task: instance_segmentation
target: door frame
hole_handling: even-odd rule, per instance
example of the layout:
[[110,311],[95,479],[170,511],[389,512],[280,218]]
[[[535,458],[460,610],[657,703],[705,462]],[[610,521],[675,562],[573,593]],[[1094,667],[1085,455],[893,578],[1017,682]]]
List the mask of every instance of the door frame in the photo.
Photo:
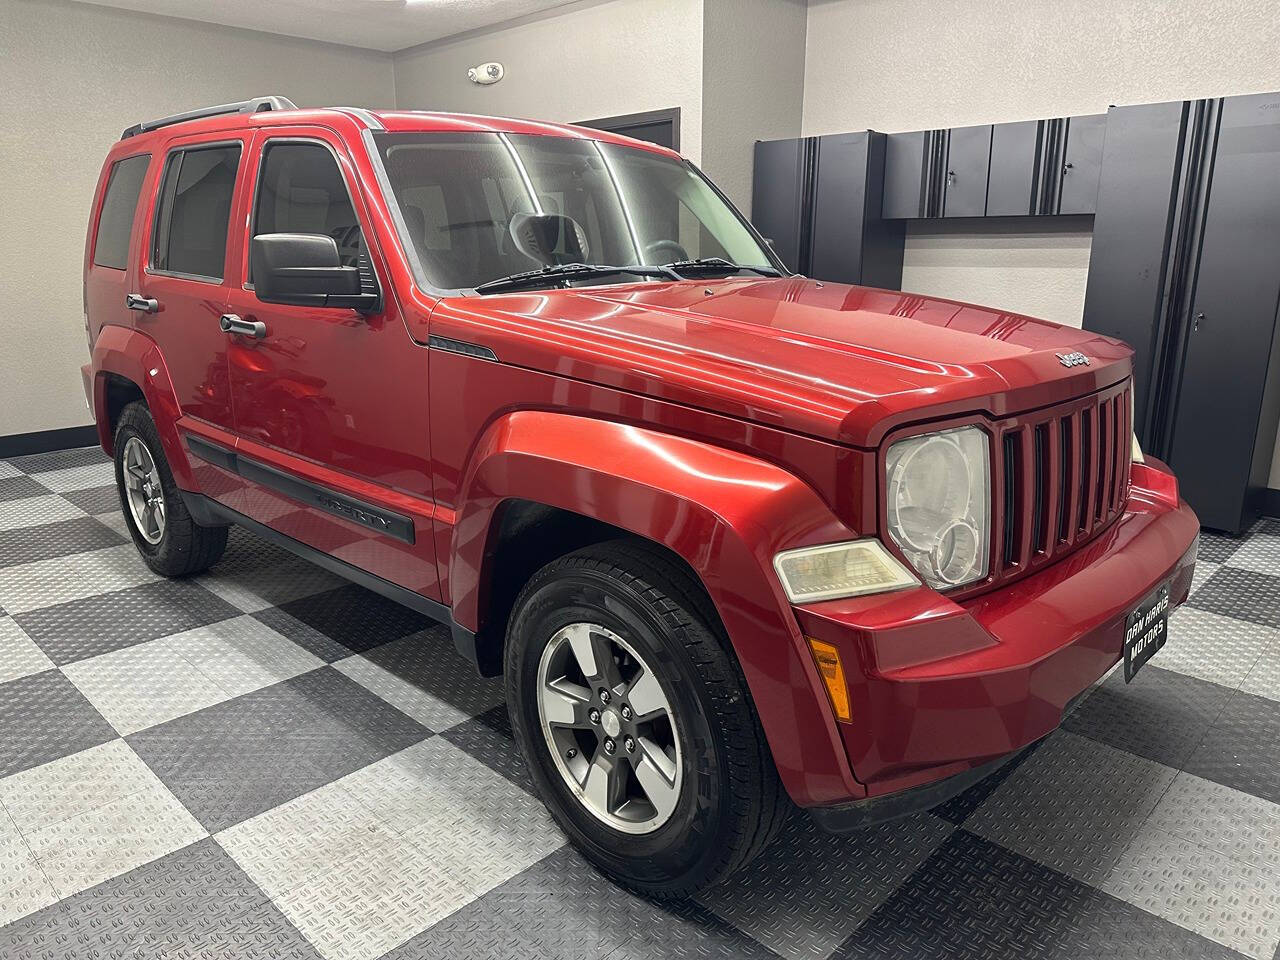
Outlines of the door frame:
[[680,152],[680,127],[681,109],[677,107],[608,117],[591,120],[576,121],[576,125],[588,127],[608,132],[617,132],[618,128],[656,125],[669,122],[672,127],[672,147],[676,152]]

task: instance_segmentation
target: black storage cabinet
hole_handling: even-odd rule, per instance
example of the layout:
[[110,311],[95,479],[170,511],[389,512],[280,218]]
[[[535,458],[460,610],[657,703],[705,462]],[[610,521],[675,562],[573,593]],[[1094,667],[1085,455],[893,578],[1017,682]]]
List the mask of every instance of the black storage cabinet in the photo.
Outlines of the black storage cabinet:
[[901,284],[905,226],[881,216],[886,141],[885,135],[872,131],[756,143],[752,219],[759,232],[772,240],[775,250],[791,270],[816,279],[896,289]]
[[1280,97],[1269,94],[1111,109],[1108,120],[1084,317],[1085,328],[1123,338],[1135,347],[1135,421],[1145,448],[1169,462],[1180,479],[1182,493],[1207,527],[1237,533],[1247,529],[1263,510],[1280,411]]

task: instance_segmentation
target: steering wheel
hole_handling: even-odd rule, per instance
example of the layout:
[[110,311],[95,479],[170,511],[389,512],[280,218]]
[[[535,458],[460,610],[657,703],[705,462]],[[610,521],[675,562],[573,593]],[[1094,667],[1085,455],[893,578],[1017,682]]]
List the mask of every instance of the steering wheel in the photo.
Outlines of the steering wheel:
[[644,248],[644,258],[646,263],[661,264],[680,261],[689,259],[689,255],[685,248],[675,240],[667,239],[661,239],[646,244]]

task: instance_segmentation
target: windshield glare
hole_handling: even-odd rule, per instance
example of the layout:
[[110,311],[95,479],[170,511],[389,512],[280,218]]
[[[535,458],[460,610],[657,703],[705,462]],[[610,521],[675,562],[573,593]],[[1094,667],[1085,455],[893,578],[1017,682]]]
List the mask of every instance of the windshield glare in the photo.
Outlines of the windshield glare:
[[[772,260],[737,215],[693,168],[678,160],[643,149],[565,137],[487,133],[374,134],[374,139],[402,219],[407,247],[416,258],[418,278],[427,287],[449,290],[468,289],[512,274],[570,262],[609,265],[657,265],[696,258],[717,257],[748,266],[773,267]],[[615,276],[603,282],[633,279]]]

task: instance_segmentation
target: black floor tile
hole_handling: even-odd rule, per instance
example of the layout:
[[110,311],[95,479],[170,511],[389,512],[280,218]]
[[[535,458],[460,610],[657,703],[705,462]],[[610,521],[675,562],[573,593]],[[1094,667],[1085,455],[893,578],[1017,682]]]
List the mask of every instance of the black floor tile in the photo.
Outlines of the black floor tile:
[[35,480],[27,476],[0,478],[0,502],[48,495],[52,492]]
[[352,584],[296,600],[255,614],[257,618],[325,661],[332,662],[355,653],[360,653],[433,626],[435,621],[362,587]]
[[1231,697],[1199,745],[1185,764],[1185,771],[1199,776],[1280,804],[1280,703],[1266,698],[1236,691]]
[[0,684],[0,777],[8,776],[116,738],[116,732],[65,676],[55,670],[51,670]]
[[74,491],[70,491],[60,494],[65,499],[81,509],[92,515],[113,513],[123,510],[117,487],[113,484],[103,486],[93,487]]
[[506,705],[503,704],[465,722],[450,728],[440,735],[529,793],[536,795],[536,790],[518,747],[513,739]]
[[1145,665],[1131,684],[1125,684],[1122,671],[1116,671],[1085,700],[1063,723],[1063,729],[1089,737],[1177,769],[1181,767],[1202,739],[1232,693],[1230,688],[1155,667],[1153,662]]
[[1245,543],[1246,538],[1213,533],[1202,531],[1200,535],[1199,546],[1197,556],[1197,560],[1212,563],[1224,563]]
[[16,529],[0,531],[0,567],[9,566],[70,555],[124,543],[125,539],[115,531],[91,517],[80,517],[74,519]]
[[857,929],[835,953],[835,958],[894,958],[900,960],[1094,960],[1098,958],[1240,960],[1237,953],[960,829]]
[[185,806],[211,832],[222,830],[425,739],[429,731],[334,669],[326,667],[145,730],[128,738],[130,744]]
[[75,448],[22,456],[13,458],[8,461],[14,467],[28,474],[71,468],[109,461],[109,458],[99,446]]
[[187,580],[162,580],[127,589],[43,608],[20,615],[14,618],[50,659],[61,665],[240,615],[241,611],[193,581]]
[[318,954],[213,839],[205,839],[94,887],[0,929],[0,955],[9,960],[52,960],[56,958],[127,958],[215,957],[242,960],[318,960]]
[[696,904],[687,902],[663,906],[628,893],[598,874],[577,852],[565,846],[386,955],[385,960],[453,960],[460,957],[493,960],[560,958],[567,960],[659,960],[691,958],[702,960],[754,960],[778,956]]
[[1274,627],[1280,627],[1280,577],[1249,570],[1224,566],[1213,574],[1190,598],[1189,605],[1215,613]]

